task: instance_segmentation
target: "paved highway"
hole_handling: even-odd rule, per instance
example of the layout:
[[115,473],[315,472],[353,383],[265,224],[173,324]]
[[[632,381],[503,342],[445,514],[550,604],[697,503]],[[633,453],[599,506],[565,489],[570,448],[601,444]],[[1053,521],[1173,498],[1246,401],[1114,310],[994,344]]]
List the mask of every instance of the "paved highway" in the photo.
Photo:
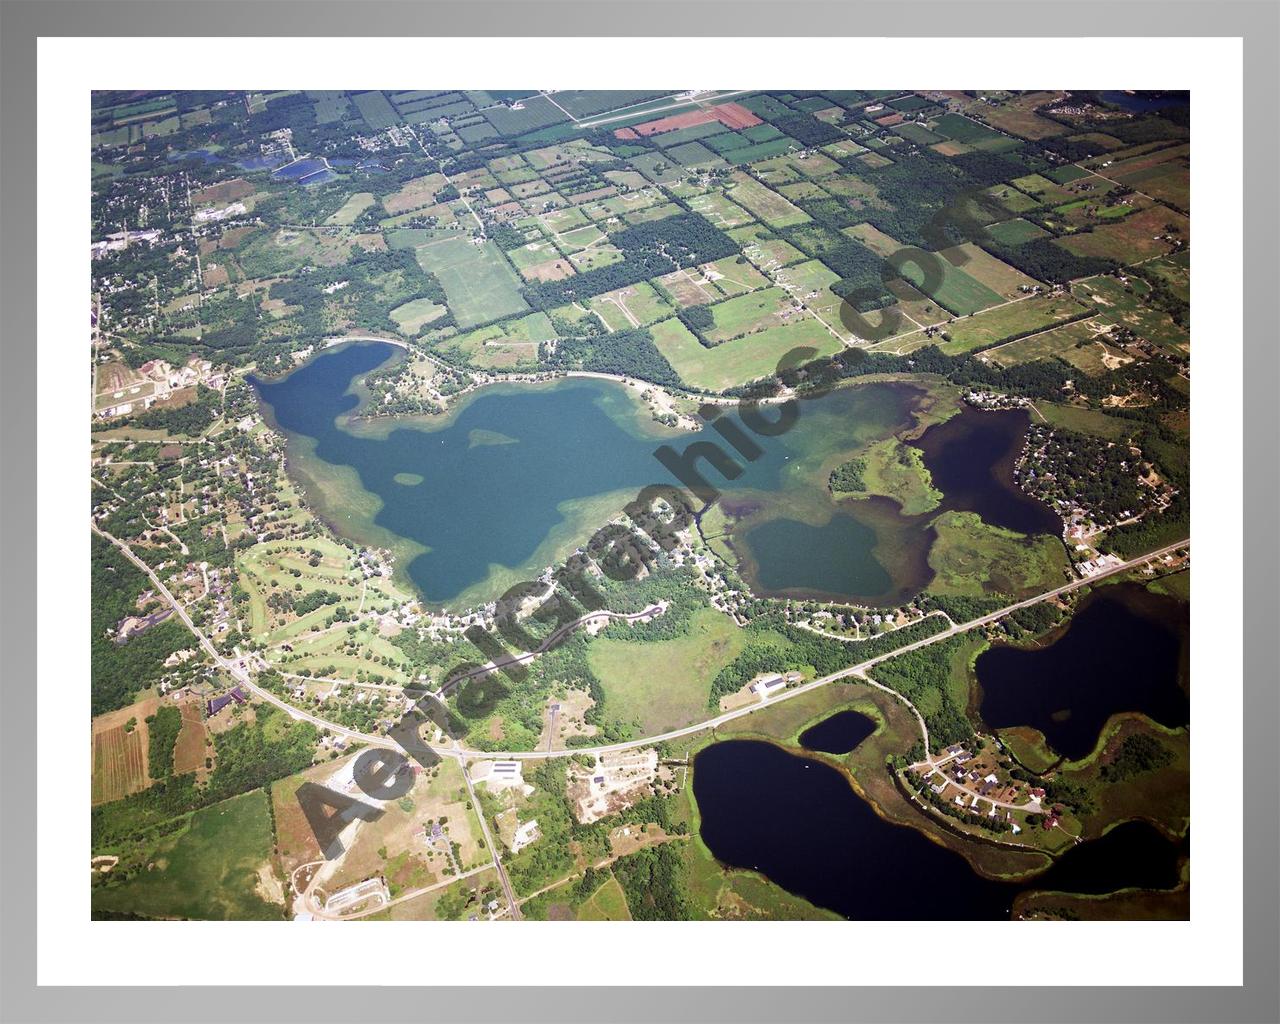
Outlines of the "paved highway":
[[[1011,604],[979,618],[952,626],[939,632],[758,702],[677,730],[620,743],[574,748],[572,753],[600,755],[673,740],[715,728],[763,708],[852,676],[885,691],[908,706],[916,714],[928,750],[928,732],[922,716],[903,696],[867,677],[867,670],[891,658],[991,624],[1013,612],[1055,598],[1139,566],[1191,544],[1187,538],[1118,564],[1088,578],[1074,580],[1057,588]],[[100,529],[96,523],[91,521],[93,530],[120,548],[149,578],[214,661],[257,696],[297,718],[375,746],[405,751],[399,743],[386,737],[355,731],[295,707],[255,684],[243,664],[222,658],[210,640],[196,627],[185,610],[154,573],[124,542]],[[548,756],[546,751],[477,751],[456,744],[436,749],[437,753],[464,761],[468,759],[540,760]],[[607,615],[630,621],[654,613],[659,606],[655,606],[630,616],[598,611],[560,628],[535,651],[513,657],[512,661],[530,660],[567,632],[587,621]]]

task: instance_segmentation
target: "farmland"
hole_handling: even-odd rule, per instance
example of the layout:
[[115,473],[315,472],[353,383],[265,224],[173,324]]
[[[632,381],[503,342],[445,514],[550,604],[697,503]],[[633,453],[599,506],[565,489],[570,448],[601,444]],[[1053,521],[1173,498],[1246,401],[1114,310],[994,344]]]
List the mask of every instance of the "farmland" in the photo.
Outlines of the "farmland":
[[[1055,242],[1078,256],[1095,256],[1122,262],[1136,262],[1175,251],[1170,236],[1189,238],[1189,222],[1187,218],[1165,207],[1155,206],[1130,215],[1115,223],[1101,225],[1086,233],[1070,235]],[[1167,226],[1172,226],[1175,230],[1171,233]]]
[[110,876],[94,885],[91,901],[94,911],[126,911],[157,919],[224,920],[283,920],[283,884],[272,865],[272,830],[267,795],[260,789],[196,811],[180,831],[154,843],[127,848]]
[[[1013,709],[1005,748],[989,727],[980,653],[1018,646],[1039,657],[1071,650],[1093,602],[1135,589],[1134,616],[1168,623],[1175,648],[1189,595],[1185,547],[1097,586],[1094,573],[1189,536],[1191,411],[1189,109],[1176,98],[1061,90],[372,89],[94,92],[91,102],[92,855],[92,905],[98,915],[205,920],[333,917],[349,898],[367,920],[829,919],[843,915],[1008,918],[1016,893],[991,879],[1024,877],[1131,818],[1186,829],[1186,721],[1160,732],[1102,669],[1072,682],[1117,709],[1092,760],[1057,764],[1057,743],[1093,713],[1064,696],[1059,720]],[[395,774],[395,795],[325,848],[300,801],[319,787],[363,801],[354,766],[406,737],[404,727],[435,751]],[[975,778],[924,783],[929,761],[957,743],[972,751]],[[1165,856],[1163,837],[1133,865],[1119,856],[1106,869],[1126,889]],[[1029,791],[1010,750],[1041,773],[1045,804],[1016,804]],[[848,863],[913,864],[860,888]],[[713,496],[687,521],[665,483]],[[843,754],[802,732],[860,734]],[[867,660],[885,691],[843,672]],[[1170,652],[1154,641],[1137,655],[1156,669]],[[1144,900],[1123,898],[1123,916],[1143,917]]]
[[940,280],[933,281],[934,276],[915,264],[907,264],[903,270],[903,275],[910,283],[924,291],[937,302],[958,316],[965,316],[1002,302],[1004,297],[947,260],[936,260],[932,265]]
[[160,702],[153,697],[94,719],[92,734],[93,762],[93,803],[98,804],[118,799],[148,787],[152,781],[148,772],[148,731],[146,718],[154,713]]
[[770,227],[776,229],[809,222],[810,217],[781,196],[756,180],[745,175],[735,177],[735,183],[729,190],[728,195],[735,203],[749,211]]
[[1095,374],[1132,360],[1107,344],[1106,326],[1090,319],[1045,331],[989,349],[984,353],[986,357],[1003,366],[1017,365],[1055,356],[1063,359],[1087,373]]
[[988,311],[981,315],[956,321],[947,327],[948,338],[943,347],[945,352],[958,353],[984,348],[1016,335],[1048,327],[1060,320],[1087,312],[1087,307],[1070,296],[1060,295],[1035,295]]
[[491,242],[478,246],[463,238],[444,238],[416,248],[415,253],[421,265],[439,279],[460,328],[497,320],[528,309],[528,305],[520,294],[518,278],[497,248]]
[[685,383],[694,388],[720,391],[773,373],[781,357],[798,345],[812,345],[821,354],[830,354],[840,349],[840,343],[815,319],[807,318],[724,342],[709,349],[702,345],[680,320],[673,318],[655,324],[652,330],[655,343]]
[[670,640],[644,642],[628,639],[603,639],[591,644],[589,660],[604,689],[607,714],[617,722],[638,724],[642,736],[684,726],[705,711],[711,680],[742,648],[744,640],[729,618],[709,608],[694,614],[684,635]]

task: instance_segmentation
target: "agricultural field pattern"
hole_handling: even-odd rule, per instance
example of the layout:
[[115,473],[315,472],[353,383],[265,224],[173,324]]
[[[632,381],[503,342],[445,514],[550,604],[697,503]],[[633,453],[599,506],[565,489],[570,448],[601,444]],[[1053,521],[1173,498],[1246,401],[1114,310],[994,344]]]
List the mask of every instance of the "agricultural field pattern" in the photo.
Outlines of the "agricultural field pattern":
[[92,911],[95,920],[965,920],[1188,919],[1190,903],[1190,138],[1187,94],[1071,91],[98,91],[92,101],[91,349]]

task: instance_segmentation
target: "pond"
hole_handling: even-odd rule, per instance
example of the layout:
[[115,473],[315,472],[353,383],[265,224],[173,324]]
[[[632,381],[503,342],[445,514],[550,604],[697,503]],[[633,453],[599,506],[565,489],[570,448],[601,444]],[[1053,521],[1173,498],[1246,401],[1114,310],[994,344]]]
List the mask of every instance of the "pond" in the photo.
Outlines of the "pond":
[[1170,842],[1144,821],[1119,825],[1101,839],[1074,847],[1043,874],[1025,884],[992,881],[975,873],[961,855],[936,843],[914,829],[885,821],[855,792],[843,774],[835,768],[762,741],[733,740],[714,743],[695,756],[691,782],[701,818],[700,836],[717,859],[730,866],[758,871],[785,889],[852,920],[1006,920],[1018,893],[1042,888],[1100,895],[1127,887],[1168,889],[1179,881],[1179,858],[1186,853],[1186,842]]
[[799,742],[805,749],[834,754],[850,753],[856,746],[875,732],[876,724],[870,717],[853,710],[844,710],[831,715],[808,729],[800,735]]
[[1189,719],[1189,696],[1185,685],[1189,628],[1189,604],[1150,591],[1138,584],[1104,585],[1087,597],[1066,627],[1035,648],[996,645],[976,658],[975,671],[981,691],[980,715],[990,729],[1029,725],[1041,731],[1052,749],[1072,760],[1090,754],[1109,716],[1121,712],[1140,712],[1170,728],[1186,725]]
[[302,158],[293,161],[272,171],[272,176],[278,179],[291,180],[303,183],[325,173],[331,173],[325,160],[317,158]]

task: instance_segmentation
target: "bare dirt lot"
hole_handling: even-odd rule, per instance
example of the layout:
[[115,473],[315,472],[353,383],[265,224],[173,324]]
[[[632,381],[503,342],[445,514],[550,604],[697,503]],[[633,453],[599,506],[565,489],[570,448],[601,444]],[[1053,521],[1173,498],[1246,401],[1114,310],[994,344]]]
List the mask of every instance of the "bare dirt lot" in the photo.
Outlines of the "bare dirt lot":
[[568,793],[579,822],[589,824],[652,795],[654,781],[657,776],[658,758],[656,749],[648,748],[607,754],[598,759],[594,768],[590,769],[574,764],[571,770]]
[[245,197],[252,194],[255,190],[253,185],[241,178],[237,178],[207,186],[191,194],[192,206],[213,205],[223,205]]
[[205,758],[212,755],[212,748],[206,746],[207,733],[204,724],[198,699],[190,699],[179,704],[182,717],[182,726],[175,746],[174,757],[174,774],[181,774],[194,771],[205,772]]
[[[586,723],[584,717],[587,710],[592,706],[593,702],[589,694],[582,690],[571,690],[563,697],[553,698],[548,701],[548,709],[544,718],[543,728],[538,740],[537,749],[547,749],[548,739],[552,738],[550,749],[557,750],[565,749],[568,738],[575,736],[591,736],[596,734],[597,728]],[[556,705],[554,736],[551,736],[551,705]]]

